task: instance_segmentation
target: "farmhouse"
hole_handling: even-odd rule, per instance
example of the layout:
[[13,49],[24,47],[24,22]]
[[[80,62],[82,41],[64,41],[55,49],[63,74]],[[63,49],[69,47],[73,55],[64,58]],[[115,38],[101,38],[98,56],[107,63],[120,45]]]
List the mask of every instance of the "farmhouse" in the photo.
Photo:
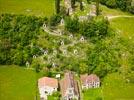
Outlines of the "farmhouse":
[[78,84],[76,80],[75,81],[74,76],[72,72],[69,72],[65,73],[65,75],[64,80],[63,78],[60,82],[61,93],[62,95],[62,100],[70,100],[74,99],[79,100],[79,93]]
[[40,78],[38,81],[38,86],[41,100],[42,98],[45,99],[47,98],[47,95],[51,95],[53,92],[57,91],[58,87],[58,83],[57,79],[46,77],[42,77],[44,78]]
[[98,88],[100,85],[100,80],[98,76],[94,74],[89,75],[85,74],[87,75],[81,75],[80,80],[81,78],[82,85],[82,89],[94,88]]

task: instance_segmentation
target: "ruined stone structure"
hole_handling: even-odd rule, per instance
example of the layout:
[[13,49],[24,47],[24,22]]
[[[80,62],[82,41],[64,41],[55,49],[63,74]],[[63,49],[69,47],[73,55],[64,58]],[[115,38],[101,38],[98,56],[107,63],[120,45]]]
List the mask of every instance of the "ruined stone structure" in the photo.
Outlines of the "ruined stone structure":
[[71,5],[71,0],[64,0],[64,4],[66,9],[66,11],[70,16],[73,12],[73,9]]

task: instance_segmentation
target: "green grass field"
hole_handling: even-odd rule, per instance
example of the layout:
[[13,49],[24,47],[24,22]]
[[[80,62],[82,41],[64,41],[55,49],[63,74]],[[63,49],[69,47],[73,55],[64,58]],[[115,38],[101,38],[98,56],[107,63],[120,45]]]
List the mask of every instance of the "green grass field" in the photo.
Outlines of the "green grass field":
[[6,13],[21,14],[29,15],[44,16],[49,16],[53,14],[54,12],[54,0],[20,0],[22,1],[18,0],[0,0],[0,13]]
[[85,91],[84,90],[83,96],[83,100],[97,100],[98,99],[99,100],[99,98],[102,98],[102,93],[101,88],[96,88],[98,89],[89,89]]
[[28,70],[20,67],[14,66],[0,66],[0,100],[34,100],[34,99],[36,95],[36,76],[35,72],[31,71],[33,70]]
[[125,18],[121,17],[119,18],[118,18],[111,20],[111,23],[112,27],[116,29],[121,31],[122,34],[121,35],[125,36],[123,37],[127,37],[132,36],[130,37],[134,36],[134,27],[133,29],[134,23],[134,17],[129,18]]
[[108,75],[104,80],[102,88],[103,94],[103,96],[104,100],[134,100],[133,89],[134,91],[134,84],[130,83],[126,83],[126,80],[122,77],[124,76],[117,74],[119,73],[115,73]]

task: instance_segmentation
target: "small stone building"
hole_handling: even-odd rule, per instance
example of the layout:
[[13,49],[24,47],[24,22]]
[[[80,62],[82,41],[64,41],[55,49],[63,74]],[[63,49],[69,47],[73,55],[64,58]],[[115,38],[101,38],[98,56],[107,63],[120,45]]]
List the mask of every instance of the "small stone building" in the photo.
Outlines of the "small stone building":
[[100,86],[100,80],[98,76],[94,74],[86,75],[88,74],[84,75],[81,75],[80,80],[81,78],[82,88],[82,89],[95,88],[101,87]]
[[71,5],[71,0],[64,0],[64,4],[66,9],[66,11],[70,16],[73,12],[73,9]]

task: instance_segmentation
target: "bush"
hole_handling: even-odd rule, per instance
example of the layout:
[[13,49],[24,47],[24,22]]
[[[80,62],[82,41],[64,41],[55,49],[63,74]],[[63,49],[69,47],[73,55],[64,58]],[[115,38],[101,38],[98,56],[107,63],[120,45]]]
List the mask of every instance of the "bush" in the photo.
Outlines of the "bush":
[[65,20],[65,29],[70,32],[73,33],[77,33],[79,30],[79,22],[77,17],[76,17],[72,19],[70,17],[66,17]]
[[129,9],[130,12],[134,14],[134,6],[130,6]]
[[116,8],[116,0],[108,0],[107,2],[106,0],[106,5],[111,8]]
[[95,19],[91,21],[87,22],[85,22],[81,23],[80,28],[80,32],[79,30],[80,34],[81,34],[88,38],[92,39],[105,37],[108,33],[107,30],[108,32],[108,20],[107,20],[103,18],[97,18],[99,19]]
[[131,0],[101,0],[100,2],[105,5],[111,8],[118,8],[124,11],[129,11],[130,13],[134,13],[134,12],[133,8],[134,10],[133,5],[133,1]]
[[49,21],[49,25],[50,27],[55,26],[59,23],[60,23],[61,19],[61,16],[59,15],[54,15],[50,17]]

